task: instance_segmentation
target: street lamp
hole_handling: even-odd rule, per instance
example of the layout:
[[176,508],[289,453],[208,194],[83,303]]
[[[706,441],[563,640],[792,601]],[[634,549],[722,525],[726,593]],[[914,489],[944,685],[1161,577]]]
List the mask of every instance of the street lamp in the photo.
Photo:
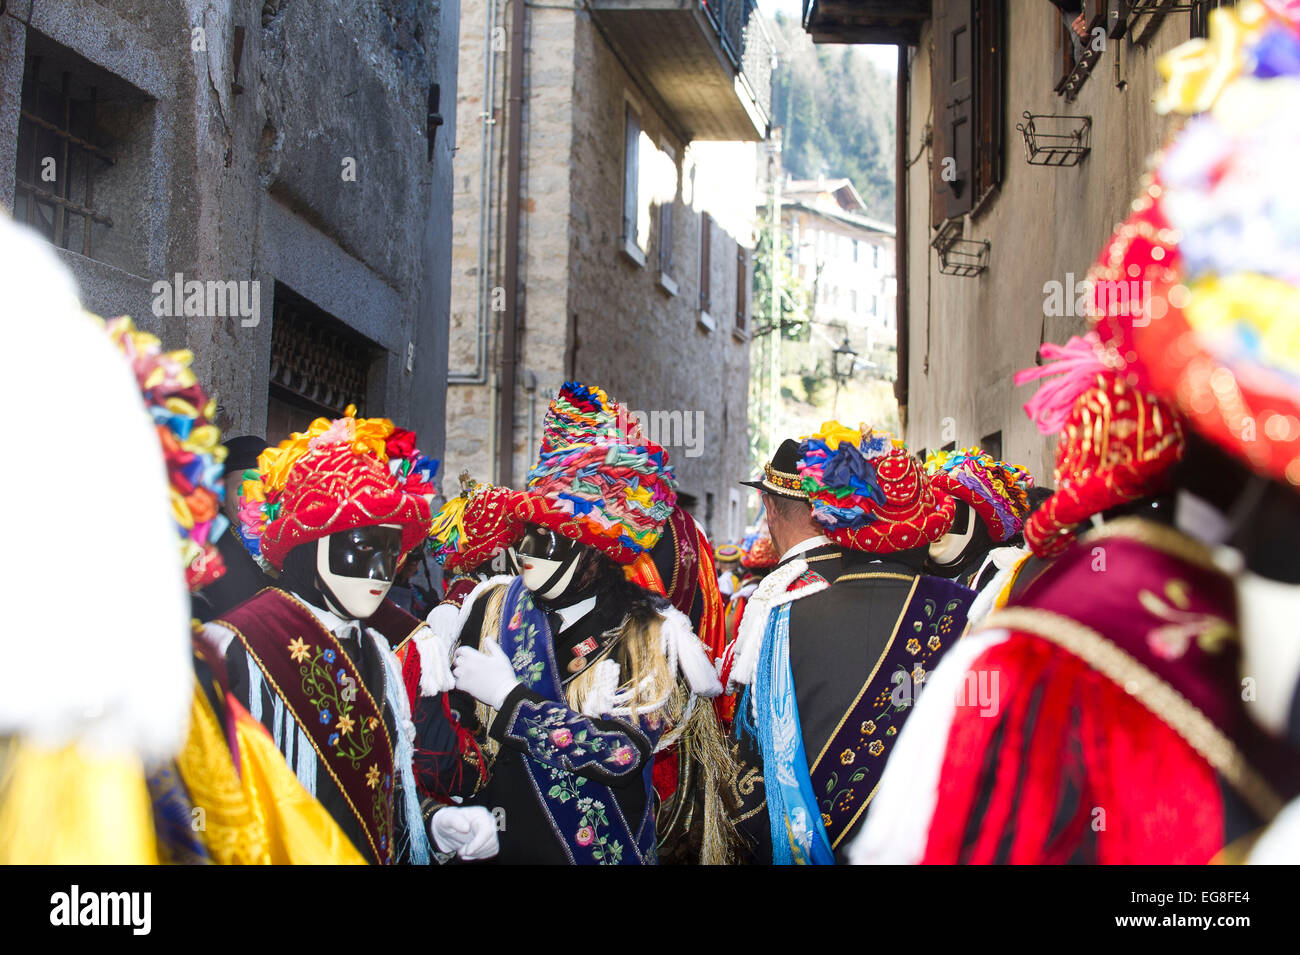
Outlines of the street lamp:
[[857,352],[852,349],[846,334],[842,344],[832,351],[832,375],[838,383],[842,383],[851,378],[854,370]]

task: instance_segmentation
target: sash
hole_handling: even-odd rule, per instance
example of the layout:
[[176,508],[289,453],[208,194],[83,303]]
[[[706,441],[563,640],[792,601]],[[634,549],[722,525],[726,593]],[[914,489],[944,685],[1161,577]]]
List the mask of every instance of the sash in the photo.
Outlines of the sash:
[[217,622],[233,631],[308,740],[360,825],[375,859],[385,864],[393,861],[393,747],[380,707],[368,691],[357,668],[335,638],[305,606],[284,591],[268,588]]
[[976,595],[969,589],[945,578],[917,576],[887,645],[861,690],[811,767],[811,783],[831,847],[836,847],[864,812],[873,797],[890,752],[928,674],[965,631],[967,612]]
[[[525,754],[522,762],[554,832],[574,864],[639,864],[653,861],[653,832],[651,828],[648,849],[635,837],[609,788],[582,776],[547,765]],[[541,696],[567,708],[546,613],[536,606],[521,577],[514,578],[504,598],[499,635],[499,643],[522,683]],[[542,718],[529,732],[550,736]]]
[[809,776],[789,656],[789,620],[791,605],[787,602],[770,613],[755,676],[754,691],[757,714],[756,725],[762,756],[774,864],[834,864],[835,860]]

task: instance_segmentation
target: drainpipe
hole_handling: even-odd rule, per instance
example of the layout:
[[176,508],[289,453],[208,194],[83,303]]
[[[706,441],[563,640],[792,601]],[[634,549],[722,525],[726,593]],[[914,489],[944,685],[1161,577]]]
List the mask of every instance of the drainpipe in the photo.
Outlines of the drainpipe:
[[492,155],[495,119],[495,55],[493,35],[495,29],[497,0],[489,0],[486,12],[485,41],[485,57],[481,145],[481,189],[479,214],[477,312],[475,333],[476,343],[475,361],[472,372],[454,371],[448,374],[448,383],[459,385],[482,385],[487,383],[488,368],[487,351],[489,304],[488,250],[490,246],[491,225],[488,217],[492,184]]
[[508,106],[509,118],[507,137],[507,206],[504,238],[505,246],[505,312],[503,316],[503,335],[500,374],[500,433],[498,451],[497,482],[509,487],[513,482],[513,435],[515,404],[516,355],[516,335],[519,322],[519,257],[520,235],[522,114],[523,103],[524,32],[526,9],[524,0],[512,0]]
[[899,407],[900,431],[907,437],[907,421],[909,374],[908,218],[907,160],[908,142],[908,47],[900,43],[898,50],[896,87],[897,96],[896,107],[896,307],[897,369],[894,390]]

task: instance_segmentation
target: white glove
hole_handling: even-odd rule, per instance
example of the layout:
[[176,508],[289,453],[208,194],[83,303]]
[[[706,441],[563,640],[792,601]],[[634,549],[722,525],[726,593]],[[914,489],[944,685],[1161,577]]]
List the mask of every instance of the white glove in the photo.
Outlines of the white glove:
[[519,682],[508,659],[498,644],[492,640],[487,640],[485,653],[468,646],[458,647],[453,658],[453,670],[456,688],[495,709],[500,709],[506,698]]
[[440,852],[454,853],[464,860],[473,861],[489,858],[498,854],[499,850],[496,819],[487,808],[479,806],[467,807],[448,807],[438,810],[430,819],[430,832]]

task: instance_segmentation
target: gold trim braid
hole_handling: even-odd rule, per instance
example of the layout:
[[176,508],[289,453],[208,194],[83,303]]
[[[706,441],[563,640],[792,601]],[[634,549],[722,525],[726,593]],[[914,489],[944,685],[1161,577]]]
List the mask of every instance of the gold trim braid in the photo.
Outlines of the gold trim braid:
[[1078,658],[1132,696],[1154,715],[1177,733],[1231,784],[1263,821],[1271,820],[1283,807],[1284,801],[1266,780],[1247,761],[1237,746],[1185,697],[1132,656],[1089,627],[1050,611],[1034,608],[1014,607],[996,611],[988,616],[980,630],[1006,629],[1035,635],[1060,647]]

